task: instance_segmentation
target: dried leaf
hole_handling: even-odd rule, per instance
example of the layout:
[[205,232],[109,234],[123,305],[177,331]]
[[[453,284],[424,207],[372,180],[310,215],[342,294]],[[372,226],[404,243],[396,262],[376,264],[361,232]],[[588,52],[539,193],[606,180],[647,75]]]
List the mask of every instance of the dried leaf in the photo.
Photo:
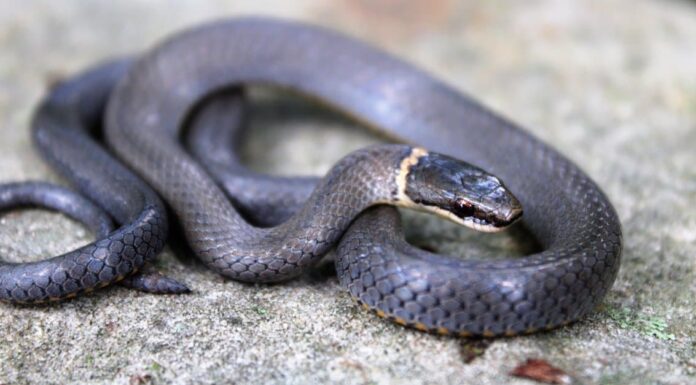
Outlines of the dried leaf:
[[562,370],[551,365],[547,361],[539,359],[528,359],[524,364],[520,365],[511,371],[510,375],[518,377],[525,378],[545,383],[552,384],[564,385],[572,383],[572,378]]

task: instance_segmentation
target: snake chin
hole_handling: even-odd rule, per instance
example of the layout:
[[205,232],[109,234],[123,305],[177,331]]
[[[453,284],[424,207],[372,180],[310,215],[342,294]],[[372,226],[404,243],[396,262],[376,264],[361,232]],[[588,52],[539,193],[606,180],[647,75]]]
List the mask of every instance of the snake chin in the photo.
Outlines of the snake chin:
[[516,221],[511,222],[507,224],[497,224],[488,221],[484,219],[480,219],[475,217],[468,217],[463,219],[461,223],[463,225],[470,228],[481,232],[494,233],[502,231],[506,229]]

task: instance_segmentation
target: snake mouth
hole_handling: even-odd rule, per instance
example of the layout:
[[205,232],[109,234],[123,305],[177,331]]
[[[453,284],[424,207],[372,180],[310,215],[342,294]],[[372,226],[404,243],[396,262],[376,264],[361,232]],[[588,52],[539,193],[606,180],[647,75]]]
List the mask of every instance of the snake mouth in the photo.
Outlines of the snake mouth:
[[496,209],[486,209],[479,207],[464,199],[460,198],[453,203],[447,211],[451,212],[456,222],[473,229],[484,232],[496,232],[504,230],[521,218],[523,211],[519,204],[513,205],[504,210]]
[[506,229],[515,223],[522,215],[522,211],[520,210],[516,213],[515,213],[513,218],[501,220],[496,218],[495,219],[474,217],[466,217],[461,220],[461,224],[472,229],[479,231],[492,233],[501,231]]
[[520,205],[507,208],[503,211],[499,210],[489,211],[479,208],[469,204],[463,206],[461,201],[458,201],[446,208],[442,208],[436,204],[420,201],[413,204],[411,208],[421,211],[430,212],[449,220],[455,223],[481,232],[494,233],[502,231],[515,223],[522,217],[523,211]]
[[492,233],[498,232],[503,230],[508,226],[496,226],[491,222],[486,221],[488,220],[471,217],[467,217],[462,220],[461,224],[467,227],[478,231]]
[[447,219],[455,223],[481,232],[494,233],[504,230],[516,222],[522,217],[523,211],[521,204],[514,198],[501,207],[498,205],[491,207],[483,203],[471,201],[465,198],[459,198],[446,203],[424,200],[412,201],[405,206],[421,211],[430,212]]

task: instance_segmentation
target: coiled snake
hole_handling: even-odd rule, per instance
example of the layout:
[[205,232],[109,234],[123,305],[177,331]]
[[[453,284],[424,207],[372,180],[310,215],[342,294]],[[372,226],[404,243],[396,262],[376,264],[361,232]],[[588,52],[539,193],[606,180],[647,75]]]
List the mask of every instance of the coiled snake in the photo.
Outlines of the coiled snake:
[[[233,279],[255,282],[281,281],[298,275],[338,242],[338,278],[358,302],[397,323],[444,334],[497,336],[551,328],[579,319],[594,308],[610,288],[619,268],[622,240],[620,224],[615,211],[601,190],[574,164],[521,129],[425,73],[374,48],[328,30],[287,21],[247,18],[211,23],[177,34],[131,63],[124,61],[100,66],[55,88],[39,107],[33,122],[34,138],[44,157],[99,207],[87,212],[64,210],[97,231],[101,239],[78,250],[41,262],[0,265],[0,300],[20,303],[62,299],[128,278],[130,285],[154,292],[182,292],[187,288],[165,277],[136,273],[162,249],[167,231],[166,211],[151,186],[172,208],[198,258],[210,268]],[[221,113],[238,114],[236,96],[225,91],[245,84],[270,84],[310,96],[353,117],[403,144],[371,147],[346,156],[322,180],[291,180],[258,176],[240,166],[230,148],[234,130],[220,129]],[[460,260],[418,250],[404,242],[397,211],[383,204],[419,208],[483,231],[500,229],[518,219],[524,207],[524,223],[544,250],[534,255],[491,261]],[[47,202],[41,186],[6,185],[0,191],[0,206],[9,207],[18,203],[40,204],[59,209],[78,198],[62,190],[52,202]],[[106,140],[118,158],[140,177],[134,175],[93,141],[87,133],[103,119]],[[186,151],[180,139],[186,126],[191,126],[190,146],[200,162]],[[95,212],[102,208],[120,227],[113,231]],[[202,100],[220,98],[199,108]]]

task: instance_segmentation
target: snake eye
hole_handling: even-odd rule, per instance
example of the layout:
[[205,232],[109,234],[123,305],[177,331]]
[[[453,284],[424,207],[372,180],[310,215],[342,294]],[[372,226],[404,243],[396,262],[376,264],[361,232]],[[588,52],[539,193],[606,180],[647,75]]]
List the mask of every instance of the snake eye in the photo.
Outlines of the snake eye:
[[474,215],[475,210],[472,204],[468,201],[462,198],[458,198],[455,202],[452,212],[457,216],[461,218],[470,217]]

